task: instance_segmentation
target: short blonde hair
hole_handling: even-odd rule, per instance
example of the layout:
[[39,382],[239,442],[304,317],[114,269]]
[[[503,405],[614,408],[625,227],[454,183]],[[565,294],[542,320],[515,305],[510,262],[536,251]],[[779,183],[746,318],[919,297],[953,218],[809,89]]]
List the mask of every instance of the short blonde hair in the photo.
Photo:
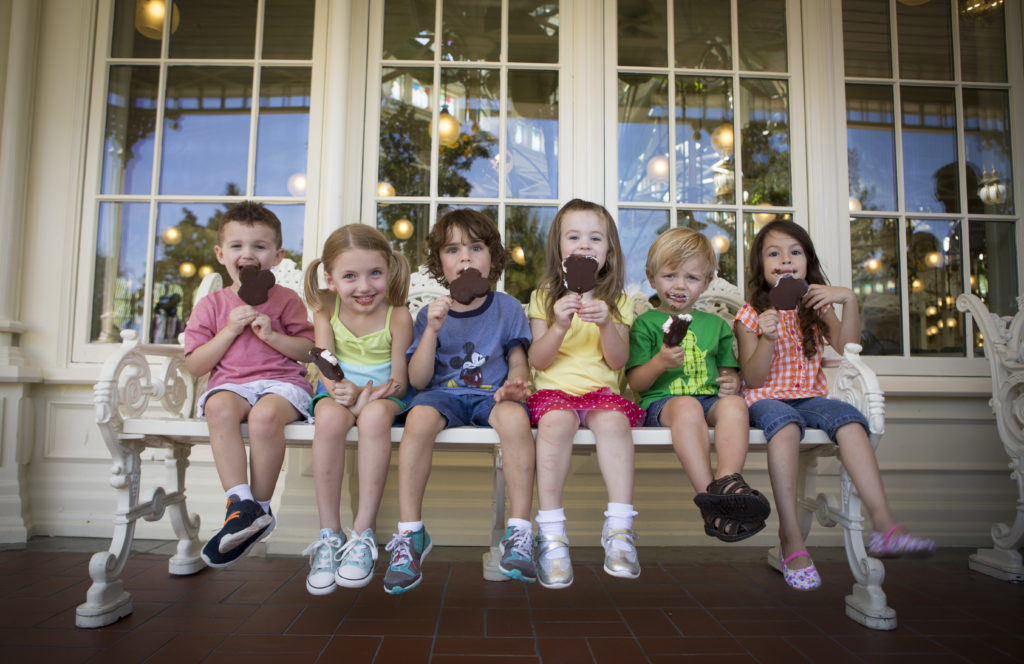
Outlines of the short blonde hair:
[[699,232],[687,227],[677,227],[665,231],[659,235],[649,249],[645,268],[648,275],[654,275],[662,268],[679,266],[695,257],[703,258],[707,266],[705,276],[709,278],[713,277],[718,267],[715,252],[708,238]]

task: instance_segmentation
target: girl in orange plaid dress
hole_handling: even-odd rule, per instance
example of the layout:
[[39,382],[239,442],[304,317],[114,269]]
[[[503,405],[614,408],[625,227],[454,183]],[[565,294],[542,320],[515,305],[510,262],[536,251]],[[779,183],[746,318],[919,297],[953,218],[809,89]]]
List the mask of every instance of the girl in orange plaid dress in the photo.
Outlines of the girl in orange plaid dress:
[[[751,246],[747,302],[737,315],[735,325],[744,382],[743,395],[748,403],[752,427],[763,429],[768,442],[768,465],[779,519],[780,561],[785,581],[791,587],[802,590],[816,589],[822,582],[806,550],[797,516],[796,493],[799,443],[805,427],[822,429],[839,447],[842,461],[873,522],[868,552],[880,557],[932,555],[936,544],[930,539],[914,536],[895,520],[889,506],[863,414],[851,404],[827,398],[827,384],[820,365],[826,340],[837,351],[860,340],[859,306],[851,289],[828,285],[809,235],[803,228],[789,220],[776,220],[762,227]],[[793,310],[778,310],[771,305],[770,291],[785,276],[807,281],[808,289]],[[842,305],[842,321],[835,312],[835,304]]]

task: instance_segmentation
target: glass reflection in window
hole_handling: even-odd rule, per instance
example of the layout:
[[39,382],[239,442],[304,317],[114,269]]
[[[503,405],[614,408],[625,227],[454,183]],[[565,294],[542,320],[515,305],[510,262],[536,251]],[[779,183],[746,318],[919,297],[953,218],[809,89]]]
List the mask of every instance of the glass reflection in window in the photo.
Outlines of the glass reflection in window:
[[946,0],[939,0],[932,2],[896,2],[899,75],[902,79],[953,80],[952,24],[950,3]]
[[789,135],[788,82],[783,80],[757,79],[741,79],[741,105],[740,120],[742,127],[741,141],[744,201],[752,205],[767,205],[786,206],[791,205],[790,144]]
[[149,194],[152,185],[154,151],[153,144],[156,127],[159,70],[155,67],[143,66],[111,66],[109,76],[105,128],[101,192],[105,194]]
[[668,201],[670,171],[668,137],[668,81],[665,75],[619,74],[618,113],[618,167],[619,201]]
[[500,126],[500,72],[496,69],[442,69],[443,104],[459,124],[457,135],[450,141],[440,134],[439,149],[438,193],[442,196],[463,197],[496,197],[498,193],[498,169],[501,165],[498,157]]
[[691,69],[732,69],[732,60],[731,5],[727,2],[710,3],[703,0],[674,0],[674,12],[675,67]]
[[738,247],[736,241],[736,233],[735,214],[731,212],[723,212],[703,210],[679,210],[677,225],[694,229],[706,236],[710,241],[715,253],[718,262],[717,275],[732,284],[739,286],[736,256],[738,252]]
[[495,158],[496,166],[504,170],[506,196],[514,198],[558,198],[558,75],[555,71],[508,71],[508,114],[505,140],[507,159]]
[[894,112],[891,87],[848,84],[846,88],[849,191],[851,210],[897,210]]
[[908,219],[906,227],[907,235],[907,265],[909,286],[910,345],[911,355],[933,355],[960,356],[964,355],[963,316],[955,307],[955,299],[962,291],[961,224],[957,221],[926,219]]
[[442,6],[442,59],[450,61],[497,61],[500,56],[502,21],[502,0],[444,0]]
[[737,0],[737,9],[739,40],[738,49],[740,69],[753,71],[788,72],[787,57],[786,0]]
[[1007,82],[1005,8],[1002,2],[994,3],[971,2],[959,13],[961,72],[961,79],[968,81],[993,82]]
[[963,88],[965,157],[968,163],[969,175],[967,184],[969,213],[1014,214],[1013,189],[1013,176],[1010,141],[1010,128],[1007,91]]
[[617,0],[617,24],[618,62],[619,66],[645,66],[664,67],[668,65],[667,44],[667,17],[665,0]]
[[889,218],[852,218],[850,223],[852,278],[852,289],[857,299],[861,322],[861,342],[865,355],[902,355],[902,343],[900,285],[901,279],[898,228],[898,220]]
[[891,55],[889,9],[889,0],[843,0],[843,30],[845,75],[853,77],[866,77],[887,78],[891,76]]
[[170,36],[170,58],[205,59],[251,59],[255,57],[257,14],[258,0],[173,0],[182,17],[179,27]]
[[428,196],[430,186],[431,106],[428,90],[433,83],[432,71],[428,68],[390,69],[386,67],[382,72],[378,170],[378,196]]
[[504,243],[512,258],[504,277],[504,291],[525,303],[529,302],[530,294],[539,282],[544,273],[546,262],[546,238],[557,209],[552,206],[506,206]]
[[557,63],[560,16],[558,2],[539,0],[509,0],[508,21],[508,60],[514,62]]
[[433,60],[435,37],[435,0],[387,0],[383,14],[384,18],[383,33],[383,59],[408,60]]
[[406,256],[413,273],[423,262],[423,250],[429,227],[429,208],[425,205],[395,204],[379,204],[377,208],[377,227],[391,242],[394,249]]
[[701,77],[681,77],[676,78],[676,149],[675,153],[676,165],[677,202],[690,203],[733,203],[735,199],[735,172],[733,154],[734,137],[733,132],[732,83],[731,78]]
[[1002,316],[1014,316],[1018,311],[1016,302],[1019,263],[1013,222],[971,220],[969,237],[970,275],[971,292],[982,300],[992,313]]
[[255,175],[255,194],[260,195],[276,195],[304,197],[306,193],[306,160],[308,152],[310,90],[310,68],[265,67],[261,72],[260,109],[258,118]]
[[902,117],[902,150],[904,167],[905,204],[907,212],[945,212],[956,213],[960,211],[960,197],[958,155],[956,141],[956,110],[953,90],[948,88],[901,86]]
[[128,203],[100,202],[98,212],[98,224],[96,244],[90,340],[111,343],[120,342],[119,334],[124,328],[142,332],[145,307],[146,257],[148,253],[149,227],[149,203]]
[[649,248],[658,235],[670,227],[669,210],[619,208],[618,231],[626,268],[625,283],[625,293],[630,294],[641,290],[649,296],[655,294],[647,279],[645,267]]

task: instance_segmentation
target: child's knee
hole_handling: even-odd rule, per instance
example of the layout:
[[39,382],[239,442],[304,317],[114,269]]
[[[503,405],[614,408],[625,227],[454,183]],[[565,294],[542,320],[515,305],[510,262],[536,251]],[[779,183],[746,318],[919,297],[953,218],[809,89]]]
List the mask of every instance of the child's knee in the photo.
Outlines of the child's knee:
[[672,424],[683,424],[687,426],[695,426],[699,424],[706,424],[703,408],[698,400],[692,397],[676,397],[669,400],[666,404],[662,412],[662,418],[663,422],[669,422]]

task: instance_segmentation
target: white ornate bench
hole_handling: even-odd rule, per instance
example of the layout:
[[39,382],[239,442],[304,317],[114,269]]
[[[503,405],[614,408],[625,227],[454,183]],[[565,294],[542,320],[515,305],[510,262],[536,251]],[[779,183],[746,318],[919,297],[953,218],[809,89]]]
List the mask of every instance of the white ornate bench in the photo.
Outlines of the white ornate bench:
[[[133,331],[123,331],[121,344],[105,363],[94,389],[97,425],[113,459],[110,482],[116,493],[113,540],[108,550],[94,554],[88,567],[92,583],[85,602],[77,608],[76,624],[80,627],[98,627],[112,623],[133,612],[132,599],[120,576],[131,553],[135,524],[139,518],[155,522],[167,511],[178,543],[176,554],[169,559],[169,572],[176,575],[195,574],[205,566],[200,557],[199,517],[188,512],[186,501],[186,476],[192,446],[209,443],[206,421],[193,418],[195,398],[203,391],[203,379],[195,379],[185,370],[182,346],[141,343]],[[814,495],[818,457],[837,456],[837,447],[819,430],[808,429],[802,442],[800,460],[802,484],[800,488],[801,525],[806,538],[814,514],[822,525],[843,527],[846,555],[856,583],[846,599],[846,615],[873,629],[895,629],[896,612],[888,606],[881,586],[885,571],[880,561],[867,556],[863,540],[863,522],[860,501],[844,469],[840,470],[840,496]],[[854,404],[869,420],[871,445],[877,446],[884,432],[884,398],[874,372],[859,358],[860,347],[849,343],[842,357],[826,361],[831,375],[830,396]],[[497,545],[505,529],[505,492],[499,441],[492,429],[463,427],[443,430],[436,440],[438,449],[492,453],[494,461],[492,547],[484,556],[484,576],[491,581],[507,580],[496,569]],[[168,472],[166,487],[157,488],[147,497],[140,496],[141,454],[148,448],[165,448]],[[742,304],[737,288],[716,278],[697,306],[731,320]],[[447,292],[423,273],[414,274],[408,306],[414,311]],[[673,451],[666,428],[637,428],[632,433],[637,450]],[[310,447],[314,426],[293,423],[284,429],[289,447]],[[276,270],[279,282],[301,292],[301,273],[287,260]],[[593,434],[581,429],[573,440],[577,452],[587,454],[594,450]],[[751,452],[763,452],[767,445],[762,431],[750,431]],[[213,275],[201,286],[197,298],[219,286],[219,276]],[[767,551],[766,562],[779,569],[776,546]],[[649,306],[642,294],[633,298],[638,311]],[[402,428],[392,428],[393,443],[401,440]],[[358,440],[353,429],[347,439],[350,445]],[[787,592],[780,582],[779,592]]]
[[1017,482],[1018,494],[1014,524],[995,523],[990,530],[995,547],[988,549],[980,549],[969,557],[969,568],[1005,581],[1024,582],[1024,566],[1020,550],[1024,545],[1024,296],[1017,297],[1018,311],[1013,317],[993,315],[978,297],[966,293],[959,296],[956,303],[960,311],[970,313],[983,336],[985,354],[989,361],[992,384],[992,397],[989,403],[995,415],[999,435],[1009,460],[1010,478]]

